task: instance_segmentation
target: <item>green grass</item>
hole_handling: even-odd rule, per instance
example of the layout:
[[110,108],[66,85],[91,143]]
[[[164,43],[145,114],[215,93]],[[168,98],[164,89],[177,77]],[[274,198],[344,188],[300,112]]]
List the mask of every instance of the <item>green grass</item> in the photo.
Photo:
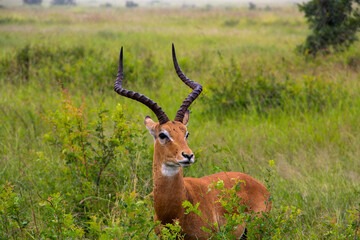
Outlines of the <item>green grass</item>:
[[[57,239],[60,234],[47,232],[46,228],[58,229],[58,225],[51,226],[50,216],[61,216],[68,221],[64,226],[84,229],[82,237],[97,238],[101,235],[93,229],[108,227],[107,236],[124,236],[133,230],[121,232],[117,224],[121,222],[125,226],[133,226],[125,219],[133,219],[141,205],[151,206],[151,150],[152,138],[143,125],[145,115],[154,116],[149,109],[139,103],[119,96],[112,90],[115,78],[120,47],[124,45],[125,87],[142,93],[159,103],[169,116],[173,116],[190,90],[176,77],[171,58],[171,43],[175,44],[180,65],[188,77],[204,86],[204,93],[193,105],[189,128],[190,135],[189,143],[198,161],[186,172],[186,176],[199,177],[223,170],[242,171],[264,182],[269,160],[275,160],[275,172],[272,191],[275,212],[281,206],[293,205],[301,209],[300,219],[296,226],[296,239],[335,239],[340,236],[336,231],[347,224],[346,213],[358,206],[360,197],[360,107],[359,82],[360,43],[356,43],[347,51],[309,60],[295,52],[296,46],[304,41],[308,33],[304,18],[293,7],[268,11],[249,11],[245,9],[215,9],[211,10],[193,9],[92,9],[78,8],[56,9],[31,9],[0,9],[0,184],[12,183],[16,196],[0,195],[0,204],[15,204],[13,210],[18,219],[27,223],[20,229],[15,220],[6,220],[4,215],[0,222],[12,222],[0,236],[31,239],[30,236]],[[119,102],[124,108],[124,124],[135,128],[136,135],[129,139],[129,150],[118,149],[118,154],[103,174],[104,184],[96,190],[89,179],[88,191],[80,195],[71,168],[58,145],[50,144],[43,136],[54,129],[41,118],[61,109],[61,92],[64,88],[70,94],[76,107],[85,101],[89,124],[97,119],[95,112],[90,109],[100,109],[100,101],[112,114]],[[151,230],[152,208],[137,218],[147,231]],[[50,196],[59,201],[59,208],[51,207],[45,200]],[[81,210],[80,200],[96,198]],[[110,122],[106,129],[107,136],[112,135],[113,129]],[[246,97],[246,106],[242,104],[240,93]],[[133,152],[137,156],[133,158],[127,151]],[[135,198],[139,205],[131,205]],[[135,189],[137,196],[130,194]],[[19,206],[14,203],[24,201]],[[144,137],[146,144],[140,142]],[[154,237],[153,230],[149,236]]]

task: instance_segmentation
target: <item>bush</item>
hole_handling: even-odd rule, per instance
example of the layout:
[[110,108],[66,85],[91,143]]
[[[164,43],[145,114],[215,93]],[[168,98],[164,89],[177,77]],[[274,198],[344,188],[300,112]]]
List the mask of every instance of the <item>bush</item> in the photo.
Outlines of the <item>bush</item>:
[[[225,188],[222,179],[208,186],[209,191],[215,189],[220,191],[218,201],[226,211],[224,217],[226,221],[226,225],[218,226],[218,223],[212,224],[208,223],[210,228],[204,227],[202,230],[211,234],[211,239],[219,240],[226,239],[235,239],[234,232],[239,225],[245,224],[247,231],[247,239],[293,239],[296,232],[296,225],[299,224],[299,217],[301,213],[301,210],[293,206],[287,206],[278,208],[274,208],[269,212],[263,212],[259,214],[247,210],[247,206],[241,204],[241,199],[237,194],[245,183],[241,181],[229,189]],[[185,210],[185,214],[194,213],[201,217],[203,213],[197,209],[198,204],[194,205],[187,201],[183,203]],[[267,170],[268,174],[266,181],[267,185],[267,189],[271,192],[273,177],[273,171],[274,161],[270,160]],[[271,196],[266,204],[273,200]]]
[[24,5],[25,4],[32,5],[41,5],[42,1],[43,0],[23,0]]
[[329,108],[336,106],[349,95],[340,85],[327,81],[320,77],[304,76],[302,82],[292,80],[287,77],[280,80],[273,74],[260,71],[250,76],[245,77],[234,62],[231,65],[215,71],[214,79],[230,79],[226,82],[221,82],[217,81],[209,84],[205,89],[206,93],[202,99],[206,105],[205,113],[222,117],[228,113],[235,111],[255,111],[261,114],[265,114],[272,110],[291,111],[316,111],[321,112]]
[[0,239],[11,239],[9,238],[17,239],[19,237],[24,238],[24,228],[28,225],[29,221],[26,215],[26,209],[24,205],[25,203],[25,199],[15,192],[14,187],[11,183],[7,182],[5,184],[0,186]]
[[30,47],[31,46],[27,45],[25,47],[18,52],[16,57],[17,63],[17,65],[24,80],[27,81],[29,80],[30,72]]
[[[202,230],[212,234],[209,239],[222,240],[224,239],[235,240],[233,233],[239,225],[245,224],[247,231],[245,239],[295,239],[297,234],[302,214],[301,210],[294,206],[276,206],[272,195],[269,200],[273,202],[272,208],[270,212],[258,214],[246,210],[246,206],[240,204],[241,198],[236,194],[240,189],[243,183],[240,181],[230,189],[226,189],[223,182],[220,180],[208,186],[209,190],[216,189],[220,191],[218,201],[227,212],[224,216],[226,224],[218,227],[217,223],[213,224],[209,224],[209,228],[204,227]],[[324,226],[328,231],[325,235],[326,239],[359,239],[360,235],[360,203],[358,208],[347,211],[346,217],[347,219],[346,224],[342,225],[337,223],[336,219],[332,219]],[[273,167],[275,163],[273,160],[270,160],[267,170],[267,176],[265,180],[268,191],[272,193],[272,188],[274,184],[274,171]],[[185,201],[183,205],[186,214],[193,212],[202,218],[203,213],[197,209],[199,204],[195,204]],[[176,222],[173,224],[176,226]]]
[[54,5],[76,5],[76,4],[75,0],[52,0],[51,4]]
[[[121,105],[113,111],[106,110],[101,104],[97,109],[89,111],[84,103],[77,107],[67,92],[63,92],[60,104],[54,110],[46,112],[42,117],[49,127],[49,132],[44,135],[44,142],[54,150],[48,155],[43,152],[36,152],[38,158],[33,160],[41,166],[40,176],[34,184],[31,179],[12,184],[0,180],[0,239],[7,239],[123,239],[156,239],[153,229],[160,223],[153,221],[152,199],[149,195],[152,189],[151,170],[151,155],[143,137],[144,132],[138,124],[129,123]],[[272,199],[273,207],[270,213],[259,216],[245,211],[244,206],[239,205],[240,200],[236,193],[241,186],[241,182],[230,189],[225,189],[221,181],[210,184],[209,189],[216,189],[220,191],[220,203],[230,213],[225,216],[229,224],[220,227],[218,232],[212,230],[220,226],[213,226],[203,231],[210,231],[213,239],[232,239],[233,228],[246,222],[249,239],[293,239],[297,232],[301,211],[294,206],[277,206],[276,196]],[[324,225],[327,239],[356,239],[359,235],[360,216],[358,208],[349,210],[346,215],[347,221],[343,224],[331,218]],[[162,239],[183,239],[180,225],[176,221],[172,224],[168,224],[161,229]],[[273,184],[273,161],[269,161],[265,185],[271,191]],[[198,204],[184,202],[185,211],[202,215],[197,209]],[[52,162],[56,162],[56,166],[46,167]],[[215,146],[215,151],[222,150]]]
[[225,26],[231,27],[235,26],[239,24],[239,21],[234,19],[230,19],[232,20],[227,20],[222,24]]
[[312,1],[298,5],[300,11],[304,12],[310,27],[312,34],[308,36],[304,44],[300,45],[298,49],[305,54],[310,54],[315,56],[318,52],[325,53],[329,53],[330,49],[341,50],[347,47],[357,39],[356,33],[360,26],[360,12],[358,8],[355,8],[355,4],[360,2],[359,0],[312,0]]
[[[7,80],[12,83],[16,84],[20,82],[38,81],[50,88],[60,83],[63,89],[75,86],[103,91],[107,86],[104,82],[115,78],[118,65],[118,55],[114,53],[113,58],[103,54],[98,48],[86,48],[82,45],[66,46],[58,47],[35,45],[26,45],[15,50],[14,53],[6,55],[0,59],[0,77]],[[124,60],[124,71],[128,86],[136,86],[143,85],[147,88],[152,89],[158,89],[162,83],[159,79],[161,79],[164,73],[164,68],[155,59],[152,51],[144,51],[142,57],[127,55]],[[105,38],[114,38],[117,36],[105,31],[101,31],[98,35]]]
[[255,10],[256,9],[256,5],[254,3],[250,2],[249,3],[249,10]]
[[126,6],[128,8],[134,8],[138,7],[138,4],[132,1],[126,1],[125,7]]
[[[116,199],[119,191],[123,192],[136,187],[138,182],[145,194],[149,193],[149,183],[151,179],[147,173],[152,161],[139,161],[139,159],[151,159],[142,136],[142,131],[134,125],[127,123],[121,105],[112,113],[101,106],[95,111],[90,111],[96,115],[90,116],[84,103],[77,108],[68,94],[64,91],[60,109],[46,113],[42,118],[51,126],[51,131],[43,136],[45,140],[57,148],[65,164],[61,167],[62,177],[56,180],[62,187],[62,191],[68,196],[67,201],[73,206],[79,220],[83,221],[89,218],[88,212],[95,213],[101,208],[105,208]],[[113,196],[108,200],[104,200],[107,196]]]

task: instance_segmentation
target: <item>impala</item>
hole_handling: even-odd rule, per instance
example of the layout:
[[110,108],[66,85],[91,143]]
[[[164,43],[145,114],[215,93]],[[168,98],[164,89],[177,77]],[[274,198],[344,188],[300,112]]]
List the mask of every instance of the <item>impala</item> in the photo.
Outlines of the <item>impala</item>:
[[[178,220],[186,239],[208,239],[210,234],[201,229],[203,226],[209,228],[210,223],[212,227],[215,222],[219,226],[227,224],[223,216],[226,212],[218,201],[218,197],[219,191],[214,190],[208,191],[208,186],[213,183],[222,180],[225,188],[230,188],[241,181],[241,189],[237,193],[241,199],[241,204],[247,205],[247,211],[252,211],[259,214],[270,210],[270,203],[267,204],[270,195],[265,187],[259,182],[253,178],[243,173],[237,172],[224,172],[198,178],[183,177],[183,167],[189,167],[195,160],[194,152],[188,147],[187,140],[189,134],[186,126],[189,120],[189,107],[194,100],[198,97],[202,90],[202,86],[186,77],[179,66],[176,57],[174,45],[172,45],[172,53],[174,66],[177,74],[182,81],[193,90],[183,102],[175,117],[174,122],[170,120],[158,104],[147,97],[141,94],[122,88],[123,72],[123,47],[120,52],[118,73],[114,89],[118,94],[140,102],[150,108],[155,114],[159,122],[155,122],[147,115],[145,119],[145,124],[154,139],[153,172],[153,203],[155,211],[155,221],[160,221],[162,224],[173,223],[174,220]],[[194,205],[199,203],[198,209],[203,213],[202,218],[192,212],[186,215],[182,203],[187,200]],[[235,236],[240,237],[246,233],[245,225],[239,225],[234,232]],[[159,234],[160,229],[156,229],[156,233]]]

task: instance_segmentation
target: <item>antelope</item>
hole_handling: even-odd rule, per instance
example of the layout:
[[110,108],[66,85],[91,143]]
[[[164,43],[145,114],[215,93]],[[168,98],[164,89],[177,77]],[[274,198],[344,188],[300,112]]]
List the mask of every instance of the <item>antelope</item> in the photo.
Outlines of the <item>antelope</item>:
[[[265,187],[259,182],[253,178],[243,173],[237,172],[223,172],[199,178],[183,177],[183,168],[189,166],[194,163],[195,158],[194,154],[187,144],[187,139],[189,135],[186,127],[189,120],[189,107],[194,100],[199,96],[202,91],[202,86],[186,77],[180,68],[177,61],[174,45],[172,45],[172,54],[174,66],[178,77],[188,86],[193,89],[192,91],[183,102],[175,117],[174,122],[170,120],[158,104],[147,97],[141,94],[122,88],[123,74],[123,47],[121,47],[118,71],[114,89],[118,94],[140,102],[150,108],[155,114],[159,122],[155,122],[148,116],[145,117],[145,125],[154,139],[153,170],[153,204],[155,212],[154,221],[160,221],[162,225],[178,220],[186,239],[208,239],[211,235],[200,228],[205,227],[209,228],[209,224],[213,224],[217,223],[220,226],[226,224],[225,220],[223,216],[226,212],[219,202],[219,190],[214,190],[208,191],[208,186],[213,183],[222,180],[224,184],[224,188],[230,188],[241,181],[241,188],[237,193],[241,200],[241,204],[246,205],[247,211],[252,211],[258,214],[270,211],[271,205],[268,201],[270,195]],[[182,205],[184,201],[188,201],[194,205],[199,203],[198,209],[204,214],[201,217],[194,213],[185,214],[185,210]],[[234,234],[237,238],[246,238],[246,226],[243,224],[235,229]],[[158,236],[160,233],[160,229],[156,227],[155,231]]]

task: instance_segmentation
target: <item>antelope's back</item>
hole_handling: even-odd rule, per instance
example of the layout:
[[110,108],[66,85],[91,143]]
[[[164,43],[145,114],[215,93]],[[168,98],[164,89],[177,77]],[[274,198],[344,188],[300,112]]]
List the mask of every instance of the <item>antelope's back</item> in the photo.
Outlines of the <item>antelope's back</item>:
[[[214,195],[211,200],[215,201],[217,200],[217,196],[221,191],[213,189],[212,185],[220,180],[224,181],[224,188],[229,189],[231,188],[240,182],[240,189],[237,193],[241,198],[241,203],[247,206],[256,213],[266,212],[270,211],[271,207],[271,202],[269,202],[270,193],[269,193],[264,185],[252,177],[246,174],[238,172],[222,172],[211,175],[202,177],[197,179],[195,178],[184,178],[185,185],[193,185],[190,188],[195,192],[197,188],[197,194],[199,195],[203,194]],[[209,188],[211,191],[209,192]]]

